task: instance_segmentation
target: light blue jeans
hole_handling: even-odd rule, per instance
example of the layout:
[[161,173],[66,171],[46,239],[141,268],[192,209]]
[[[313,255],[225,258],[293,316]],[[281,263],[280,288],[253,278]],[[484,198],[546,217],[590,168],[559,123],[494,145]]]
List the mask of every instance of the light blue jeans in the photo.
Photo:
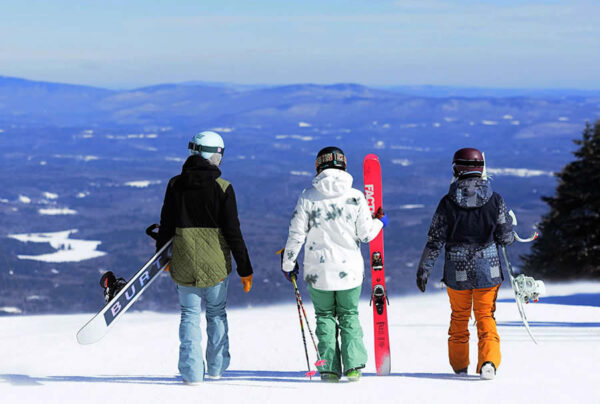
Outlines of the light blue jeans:
[[220,283],[212,287],[203,288],[179,286],[177,287],[181,309],[181,318],[179,331],[180,345],[178,367],[183,379],[188,382],[204,381],[205,368],[201,342],[202,336],[200,325],[201,307],[201,299],[205,299],[207,330],[207,345],[206,349],[207,373],[212,376],[220,376],[228,368],[230,361],[227,318],[226,313],[226,305],[228,277]]

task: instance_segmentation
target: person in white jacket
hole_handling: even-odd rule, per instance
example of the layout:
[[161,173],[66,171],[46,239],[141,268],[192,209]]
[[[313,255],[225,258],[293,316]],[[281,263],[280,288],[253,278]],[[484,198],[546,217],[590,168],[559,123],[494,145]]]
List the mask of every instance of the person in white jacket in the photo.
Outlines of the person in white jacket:
[[287,279],[297,272],[296,261],[302,246],[306,244],[304,255],[304,275],[315,310],[317,323],[316,332],[320,356],[326,363],[318,368],[322,380],[337,382],[343,373],[352,381],[358,380],[368,357],[362,339],[363,335],[358,316],[358,305],[364,274],[364,263],[360,248],[361,242],[366,243],[374,239],[387,223],[387,218],[380,209],[374,219],[372,216],[363,193],[352,187],[353,178],[346,170],[346,158],[342,150],[336,147],[326,147],[319,152],[316,161],[317,174],[312,181],[312,187],[305,189],[298,200],[290,225],[282,263],[282,270]]

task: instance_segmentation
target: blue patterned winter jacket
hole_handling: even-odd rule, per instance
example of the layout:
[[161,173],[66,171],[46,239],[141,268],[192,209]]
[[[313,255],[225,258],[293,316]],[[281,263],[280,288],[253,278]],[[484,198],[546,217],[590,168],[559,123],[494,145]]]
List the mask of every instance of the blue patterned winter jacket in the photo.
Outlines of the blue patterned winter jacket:
[[428,233],[428,239],[419,264],[417,276],[427,278],[445,245],[445,260],[443,282],[452,289],[462,290],[492,287],[502,282],[503,278],[497,245],[510,245],[514,240],[511,218],[508,213],[508,209],[502,197],[493,190],[488,180],[477,177],[457,180],[451,184],[448,194],[443,197],[436,210]]

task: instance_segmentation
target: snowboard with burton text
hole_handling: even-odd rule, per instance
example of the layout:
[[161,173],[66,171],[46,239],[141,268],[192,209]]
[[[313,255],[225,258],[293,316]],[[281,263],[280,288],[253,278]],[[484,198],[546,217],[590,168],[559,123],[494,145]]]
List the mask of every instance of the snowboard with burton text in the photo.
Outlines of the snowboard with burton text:
[[[147,262],[97,314],[78,331],[77,335],[77,339],[80,344],[91,344],[96,342],[103,338],[109,330],[116,322],[142,294],[148,287],[163,271],[170,261],[171,255],[172,238]],[[154,237],[149,231],[152,226],[147,229],[148,234]]]
[[[374,346],[376,370],[377,375],[389,375],[391,368],[389,334],[388,328],[387,309],[389,302],[385,285],[384,250],[383,229],[374,240],[370,241],[370,255],[372,290],[371,293],[371,303],[373,307],[374,333]],[[364,185],[365,194],[368,205],[372,215],[382,206],[382,191],[381,168],[378,157],[374,154],[368,154],[364,159],[363,165]]]

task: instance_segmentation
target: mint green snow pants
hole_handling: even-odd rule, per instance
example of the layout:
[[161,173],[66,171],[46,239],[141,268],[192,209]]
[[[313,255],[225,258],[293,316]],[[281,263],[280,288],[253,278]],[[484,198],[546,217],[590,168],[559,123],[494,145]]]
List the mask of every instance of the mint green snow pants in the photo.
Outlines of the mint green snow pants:
[[358,317],[358,306],[361,290],[361,286],[352,289],[340,291],[326,291],[315,289],[309,286],[310,295],[315,309],[316,319],[316,333],[318,340],[318,347],[321,358],[326,360],[326,364],[318,368],[321,373],[328,372],[342,376],[342,364],[344,372],[354,368],[363,368],[367,360],[367,353],[363,341],[363,332]]

